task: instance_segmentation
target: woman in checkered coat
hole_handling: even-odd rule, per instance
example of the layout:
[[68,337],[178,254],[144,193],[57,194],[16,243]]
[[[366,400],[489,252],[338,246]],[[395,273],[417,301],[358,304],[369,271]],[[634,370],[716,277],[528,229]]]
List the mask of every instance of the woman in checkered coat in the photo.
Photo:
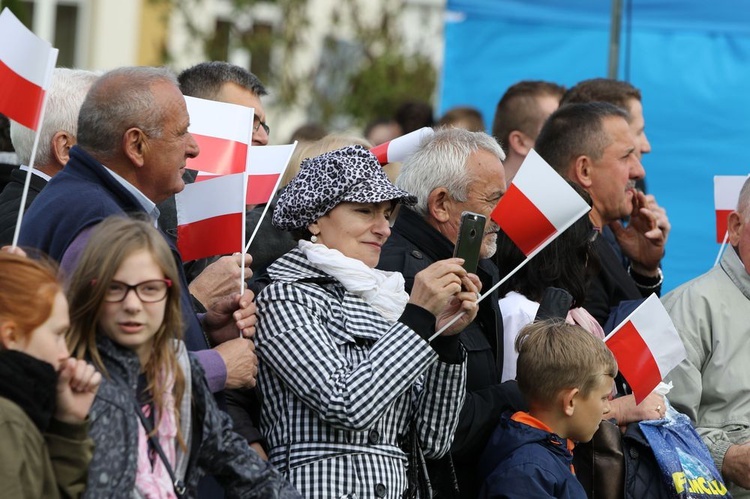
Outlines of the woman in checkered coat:
[[[258,383],[263,397],[261,428],[269,444],[269,458],[307,498],[402,498],[405,492],[417,497],[414,473],[407,473],[406,440],[413,434],[426,458],[437,458],[449,451],[465,392],[465,355],[455,335],[476,316],[479,279],[463,271],[458,258],[437,262],[417,276],[411,297],[405,293],[402,274],[375,270],[381,247],[390,234],[389,217],[398,202],[414,203],[414,197],[390,184],[373,154],[358,145],[334,151],[305,161],[299,173],[280,196],[272,221],[277,228],[296,231],[300,244],[268,268],[271,283],[258,295],[257,349],[260,361]],[[461,311],[466,314],[437,339],[428,341],[435,331]]]

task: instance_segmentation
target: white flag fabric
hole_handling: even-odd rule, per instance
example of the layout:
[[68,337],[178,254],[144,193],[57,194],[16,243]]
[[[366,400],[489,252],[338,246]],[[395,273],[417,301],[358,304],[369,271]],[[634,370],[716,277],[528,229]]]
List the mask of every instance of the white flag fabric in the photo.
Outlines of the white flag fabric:
[[374,147],[370,151],[377,157],[380,164],[386,164],[394,162],[401,162],[415,152],[424,140],[434,134],[433,128],[428,127],[424,127]]
[[246,203],[250,205],[265,204],[273,198],[293,152],[296,146],[296,141],[294,144],[257,147],[250,148],[249,157],[247,168],[248,180]]
[[493,211],[491,217],[503,230],[514,243],[527,256],[568,227],[591,209],[584,199],[532,148],[525,159],[507,191]]
[[186,185],[184,190],[176,195],[177,223],[177,245],[184,261],[243,251],[244,242],[243,237],[245,204],[244,200],[245,194],[244,177],[244,173],[217,176],[208,180]]
[[682,341],[666,310],[657,296],[653,293],[632,313],[606,337],[605,341],[617,360],[619,371],[631,386],[637,403],[641,402],[666,376],[670,371],[686,358],[686,352]]
[[38,37],[21,23],[6,6],[0,14],[0,113],[35,131],[39,128],[45,93],[49,87],[58,52],[50,43]]
[[717,242],[723,243],[725,235],[727,231],[727,218],[731,211],[735,211],[741,189],[748,176],[732,176],[714,176],[714,193],[716,224],[716,230]]
[[252,128],[254,116],[253,108],[232,104],[202,99],[186,96],[185,99],[190,119],[189,131],[195,139],[200,149],[200,154],[196,158],[188,159],[187,168],[203,172],[221,175],[240,173],[245,170],[248,159],[248,150],[252,141]]

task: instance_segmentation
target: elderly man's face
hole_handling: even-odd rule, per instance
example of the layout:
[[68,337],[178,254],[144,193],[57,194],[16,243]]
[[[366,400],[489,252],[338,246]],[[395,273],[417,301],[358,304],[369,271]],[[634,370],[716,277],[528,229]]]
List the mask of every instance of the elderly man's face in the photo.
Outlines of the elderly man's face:
[[730,213],[728,220],[729,242],[736,250],[746,270],[750,275],[750,218],[741,216],[736,210]]
[[243,87],[231,82],[223,84],[217,96],[216,100],[222,102],[254,108],[254,127],[255,127],[252,138],[252,145],[261,146],[267,145],[269,140],[269,136],[264,127],[259,125],[266,122],[266,115],[260,99],[257,95]]
[[501,160],[488,151],[479,150],[469,156],[467,164],[467,171],[471,179],[468,189],[466,202],[454,201],[451,205],[450,218],[442,233],[455,244],[457,240],[461,214],[466,210],[484,215],[487,220],[483,241],[480,253],[480,258],[488,258],[494,255],[497,248],[497,232],[499,228],[490,218],[491,213],[506,190],[504,169]]
[[633,206],[633,199],[635,192],[635,180],[643,178],[645,173],[639,160],[635,139],[626,120],[622,117],[615,116],[604,119],[604,128],[610,139],[609,145],[605,148],[601,157],[597,160],[592,160],[589,175],[590,185],[585,186],[592,197],[595,213],[598,218],[595,223],[603,225],[618,220],[631,214]]
[[185,185],[182,179],[187,159],[196,157],[199,152],[197,143],[188,131],[189,119],[184,98],[176,85],[168,82],[161,82],[154,85],[152,90],[156,106],[164,117],[161,134],[157,137],[147,136],[144,148],[144,164],[137,172],[139,189],[150,199],[156,203],[163,201],[172,195],[183,190]]

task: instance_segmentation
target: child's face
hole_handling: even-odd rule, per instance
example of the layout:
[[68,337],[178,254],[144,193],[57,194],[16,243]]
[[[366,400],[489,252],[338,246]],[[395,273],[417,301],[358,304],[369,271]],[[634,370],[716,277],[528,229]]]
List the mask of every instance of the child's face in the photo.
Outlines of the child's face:
[[[121,346],[136,351],[143,367],[148,360],[155,334],[163,323],[167,301],[166,297],[158,302],[148,303],[141,301],[134,289],[130,289],[122,301],[115,303],[104,302],[100,316],[99,323],[102,330],[108,337]],[[165,279],[164,273],[147,250],[141,250],[132,254],[125,259],[113,277],[113,281],[118,281],[127,285],[135,285],[148,281]]]
[[69,326],[68,304],[64,295],[59,291],[55,297],[50,315],[46,321],[11,347],[52,365],[57,372],[62,362],[70,356],[69,355],[64,335]]
[[579,442],[587,442],[591,440],[604,416],[610,411],[610,407],[609,398],[612,392],[614,380],[611,376],[601,375],[597,386],[594,387],[587,396],[583,396],[580,392],[576,395],[577,401],[571,423],[571,430],[568,437]]

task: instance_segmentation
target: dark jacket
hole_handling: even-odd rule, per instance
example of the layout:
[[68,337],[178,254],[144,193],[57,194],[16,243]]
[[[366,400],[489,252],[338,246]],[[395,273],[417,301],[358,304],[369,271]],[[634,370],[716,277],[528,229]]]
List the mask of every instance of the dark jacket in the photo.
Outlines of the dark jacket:
[[273,226],[271,221],[278,197],[278,192],[270,202],[267,211],[261,222],[260,218],[267,205],[258,205],[247,212],[246,225],[246,237],[249,239],[259,222],[261,223],[250,250],[253,257],[252,268],[255,277],[260,275],[281,256],[297,246],[296,242],[291,232],[277,229]]
[[[652,289],[647,287],[639,287],[623,265],[623,260],[615,251],[610,243],[607,236],[596,238],[593,244],[593,249],[599,260],[599,271],[590,281],[586,294],[584,307],[603,327],[606,322],[613,307],[617,307],[622,300],[632,300],[647,297],[654,292],[659,295],[661,290],[660,286]],[[605,227],[602,233],[611,234],[610,229]],[[649,278],[643,277],[643,284],[649,284]]]
[[480,460],[479,474],[482,486],[480,498],[542,498],[549,497],[586,499],[586,493],[571,470],[572,454],[568,451],[565,440],[555,434],[512,420],[509,414],[504,414]]
[[[271,465],[262,460],[232,428],[230,418],[219,409],[209,389],[199,362],[193,357],[187,360],[181,346],[181,367],[189,362],[189,372],[185,372],[186,389],[183,404],[181,422],[184,437],[188,443],[189,454],[182,452],[179,446],[175,463],[170,463],[178,476],[183,478],[190,497],[194,496],[199,478],[205,473],[211,474],[226,487],[227,497],[295,498],[300,496]],[[138,448],[138,419],[134,406],[139,373],[141,369],[139,359],[133,351],[120,347],[106,337],[99,335],[96,343],[109,376],[105,376],[91,410],[91,435],[96,445],[85,496],[90,497],[118,497],[129,498],[135,488]]]
[[[477,318],[458,336],[467,353],[467,395],[462,410],[451,451],[462,498],[472,498],[477,496],[478,488],[475,472],[479,456],[503,412],[525,409],[525,404],[515,382],[500,383],[503,356],[502,325],[497,294],[493,294],[480,303]],[[407,291],[411,292],[415,275],[436,261],[452,257],[453,244],[413,211],[403,207],[392,229],[392,234],[383,248],[378,268],[401,272],[405,278]],[[485,291],[499,280],[497,267],[490,260],[481,260],[477,272]],[[436,478],[433,474],[433,486]]]
[[54,499],[60,497],[72,498],[79,497],[85,488],[89,463],[92,457],[94,446],[93,442],[88,436],[88,421],[77,424],[64,423],[54,418],[57,373],[51,365],[21,352],[3,349],[0,353],[0,485],[2,498],[37,498]]
[[[40,249],[59,262],[68,248],[81,231],[98,223],[108,216],[121,214],[144,213],[143,208],[135,198],[105,170],[103,166],[79,146],[74,146],[70,152],[70,159],[65,168],[52,179],[38,196],[24,217],[18,245]],[[209,347],[193,309],[180,255],[173,241],[166,237],[180,272],[181,302],[186,329],[184,338],[189,351],[201,350]]]
[[[0,193],[0,246],[6,245],[10,245],[12,242],[20,206],[25,179],[27,172],[16,168],[10,172],[10,177],[7,184]],[[28,192],[25,206],[27,210],[40,191],[46,186],[47,182],[45,179],[37,175],[32,174],[29,191]]]

